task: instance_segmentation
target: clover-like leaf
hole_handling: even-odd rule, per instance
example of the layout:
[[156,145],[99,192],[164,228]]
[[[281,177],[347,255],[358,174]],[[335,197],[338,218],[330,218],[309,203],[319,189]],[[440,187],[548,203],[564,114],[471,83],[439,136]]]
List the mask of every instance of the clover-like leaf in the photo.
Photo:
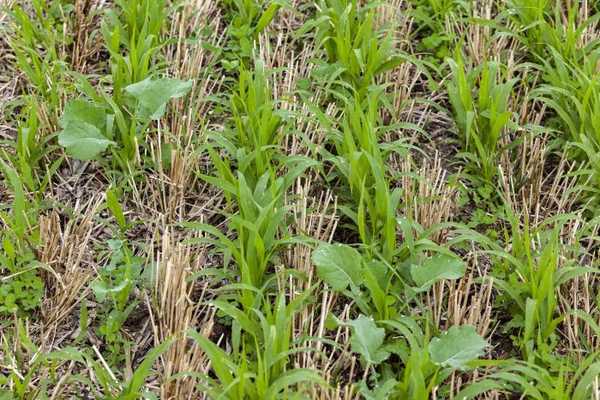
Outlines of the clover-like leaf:
[[435,283],[444,279],[459,279],[465,274],[465,265],[463,261],[455,257],[443,254],[439,254],[428,259],[420,265],[411,265],[411,276],[418,291],[425,291]]
[[488,343],[478,334],[473,326],[469,325],[463,325],[461,326],[453,326],[439,337],[432,339],[429,345],[429,350],[431,361],[443,367],[450,367],[463,370],[467,368],[467,363],[478,358],[484,354],[484,350]]
[[361,272],[362,268],[361,257],[360,253],[352,247],[341,244],[322,244],[312,253],[312,260],[316,267],[317,275],[334,290],[339,291],[346,289],[350,284],[359,285],[362,281]]
[[372,364],[379,364],[389,357],[390,353],[386,351],[382,348],[385,336],[385,329],[376,327],[377,326],[372,318],[361,315],[356,319],[349,322],[349,324],[353,329],[351,339],[352,350],[362,356],[367,363]]
[[160,119],[164,114],[166,109],[166,105],[171,99],[180,98],[186,95],[192,87],[193,81],[184,81],[166,78],[154,80],[150,78],[144,80],[128,86],[124,90],[135,98],[138,102],[139,107],[138,112],[142,116],[154,120]]

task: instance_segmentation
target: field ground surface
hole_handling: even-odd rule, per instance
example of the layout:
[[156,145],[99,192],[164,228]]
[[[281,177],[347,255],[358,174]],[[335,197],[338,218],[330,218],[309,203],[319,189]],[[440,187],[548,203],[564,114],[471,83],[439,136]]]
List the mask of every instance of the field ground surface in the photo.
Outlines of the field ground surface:
[[2,0],[0,8],[0,399],[222,399],[226,400],[329,399],[401,400],[460,399],[600,400],[600,1],[590,0]]

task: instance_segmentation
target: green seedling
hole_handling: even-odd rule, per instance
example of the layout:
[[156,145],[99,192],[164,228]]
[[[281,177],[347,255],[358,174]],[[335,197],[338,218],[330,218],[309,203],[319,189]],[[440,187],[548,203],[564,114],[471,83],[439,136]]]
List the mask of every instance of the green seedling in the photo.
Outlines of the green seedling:
[[[255,186],[258,178],[268,172],[272,173],[278,167],[276,158],[280,151],[280,146],[284,128],[284,121],[283,114],[276,109],[271,90],[268,84],[264,63],[260,60],[256,60],[254,71],[249,71],[241,67],[239,75],[237,89],[231,96],[231,107],[232,113],[231,126],[225,131],[225,135],[213,135],[213,140],[227,151],[232,159],[237,161],[237,168],[245,177],[251,187]],[[211,158],[222,176],[232,178],[231,166],[225,164],[219,155],[211,150]]]
[[[280,152],[282,118],[274,106],[271,93],[267,85],[263,63],[256,60],[256,70],[252,73],[242,69],[239,78],[238,90],[232,97],[232,122],[225,134],[214,134],[208,146],[208,152],[216,171],[216,176],[201,175],[202,179],[221,189],[231,208],[237,207],[238,213],[233,215],[226,214],[229,219],[229,228],[237,235],[235,240],[229,239],[218,230],[208,225],[195,225],[195,227],[206,231],[218,240],[210,241],[235,261],[240,283],[256,288],[263,287],[271,260],[286,239],[285,218],[287,209],[284,205],[284,195],[293,182],[308,168],[315,165],[316,161],[300,157],[285,157]],[[254,305],[254,293],[246,291],[242,293],[242,302],[247,309]],[[216,150],[217,145],[226,153],[226,158]]]
[[[416,321],[408,317],[401,317],[394,320],[384,321],[383,325],[391,331],[389,339],[385,342],[386,330],[377,326],[372,319],[362,315],[348,324],[352,327],[351,345],[353,351],[359,354],[366,368],[375,367],[381,372],[377,375],[373,374],[375,387],[371,389],[366,377],[359,385],[359,391],[367,399],[405,399],[426,400],[430,399],[433,391],[438,387],[438,393],[444,392],[439,388],[452,372],[469,370],[473,361],[484,354],[487,342],[477,334],[474,327],[468,325],[454,326],[434,339],[428,332],[422,330]],[[394,370],[394,364],[387,361],[393,355],[400,358],[404,367],[400,373]]]
[[105,340],[109,354],[109,361],[111,365],[115,365],[122,361],[122,352],[126,344],[126,340],[121,333],[121,328],[130,314],[137,306],[137,302],[131,300],[132,292],[140,279],[142,265],[140,257],[135,257],[125,241],[115,240],[109,240],[108,245],[111,252],[111,261],[99,271],[99,276],[91,285],[97,302],[102,305],[100,312],[101,316],[99,319],[101,324],[97,331]]
[[132,161],[139,157],[139,144],[143,142],[145,133],[152,122],[161,118],[166,110],[166,106],[171,99],[183,97],[191,88],[192,82],[164,78],[154,80],[148,79],[128,86],[124,89],[128,100],[128,106],[123,110],[109,96],[105,97],[106,102],[93,102],[81,99],[72,100],[66,105],[65,110],[60,122],[62,130],[58,135],[59,144],[64,147],[69,155],[80,160],[90,160],[95,159],[110,147],[114,158],[119,164],[127,166]]
[[402,193],[399,189],[391,191],[385,161],[391,152],[403,153],[405,149],[401,143],[396,143],[383,145],[379,143],[380,128],[378,111],[379,106],[377,93],[371,93],[366,100],[365,109],[357,97],[347,104],[341,130],[332,129],[329,135],[336,149],[335,156],[325,152],[325,157],[335,165],[337,173],[343,177],[352,194],[352,206],[343,207],[342,211],[354,221],[357,227],[362,243],[375,253],[380,251],[387,262],[391,262],[396,249],[396,213]]
[[513,115],[509,108],[513,89],[516,79],[510,79],[505,67],[495,62],[488,61],[479,67],[469,70],[465,66],[462,56],[458,51],[454,59],[447,59],[453,75],[447,85],[449,98],[458,130],[460,143],[464,151],[464,155],[470,163],[469,170],[488,183],[493,183],[493,179],[496,175],[499,158],[501,151],[501,140],[506,130],[511,128]]
[[149,350],[141,362],[133,372],[130,377],[126,377],[119,379],[117,374],[105,363],[100,360],[96,360],[93,356],[86,353],[83,354],[86,363],[95,376],[97,384],[100,388],[93,388],[96,396],[104,400],[126,400],[149,399],[157,398],[149,389],[146,381],[157,373],[151,369],[155,363],[169,348],[173,343],[173,339],[167,339],[166,341]]
[[483,379],[468,386],[457,394],[455,398],[478,398],[481,394],[492,391],[497,391],[514,394],[526,398],[538,400],[554,399],[559,400],[585,400],[593,398],[597,378],[600,374],[600,364],[597,352],[585,358],[577,367],[568,365],[569,361],[565,360],[559,365],[557,374],[544,367],[518,360],[507,360],[499,371],[490,375]]
[[298,347],[293,341],[293,327],[296,316],[306,302],[310,292],[306,291],[287,304],[283,294],[278,295],[272,304],[268,301],[262,301],[258,308],[250,310],[242,310],[225,301],[214,301],[213,305],[233,319],[232,352],[226,352],[204,336],[192,331],[189,334],[204,351],[211,362],[213,375],[204,377],[204,382],[200,387],[211,397],[222,397],[230,399],[261,399],[271,400],[291,397],[295,394],[301,394],[300,386],[305,385],[309,388],[315,385],[326,385],[322,377],[315,371],[302,368],[290,368],[288,364],[291,354],[308,350]]
[[10,153],[4,153],[3,156],[8,163],[14,168],[25,186],[25,188],[31,192],[40,194],[44,192],[51,178],[56,172],[63,160],[61,157],[55,160],[42,171],[42,167],[47,159],[47,156],[58,147],[50,143],[55,139],[55,135],[42,135],[39,118],[39,108],[37,100],[29,96],[25,98],[27,102],[21,112],[22,119],[18,123],[16,140],[8,142],[9,146],[14,150]]
[[124,89],[128,86],[147,79],[156,74],[157,70],[155,58],[162,45],[161,38],[161,32],[167,22],[167,12],[165,0],[116,0],[117,8],[108,11],[102,25],[102,32],[105,44],[110,56],[110,65],[113,88],[113,96],[115,103],[121,105],[123,101]]
[[10,44],[16,56],[16,62],[20,70],[23,71],[34,90],[33,94],[37,95],[44,101],[44,105],[52,115],[60,110],[61,97],[65,88],[63,82],[67,67],[64,59],[65,47],[70,44],[71,40],[65,31],[64,26],[72,7],[63,1],[32,0],[31,4],[33,9],[32,15],[25,9],[15,3],[12,9],[13,22],[18,28],[14,30],[17,34],[11,35]]
[[[254,189],[250,188],[243,174],[237,171],[237,179],[233,185],[217,179],[210,179],[214,184],[228,194],[231,198],[236,200],[239,210],[237,214],[229,216],[229,229],[236,234],[233,240],[228,238],[216,228],[205,224],[188,224],[187,226],[204,231],[216,239],[208,240],[225,254],[226,260],[232,257],[235,262],[237,275],[240,283],[249,287],[261,288],[266,281],[271,261],[283,245],[291,240],[286,233],[286,224],[285,219],[287,210],[283,203],[285,190],[290,187],[296,177],[302,173],[310,164],[301,164],[297,169],[283,177],[274,178],[267,172],[260,178]],[[242,304],[249,309],[255,305],[255,294],[251,291],[243,291],[241,298]]]
[[356,90],[361,98],[365,94],[370,86],[375,84],[377,77],[401,64],[405,58],[394,49],[392,33],[380,33],[375,24],[376,13],[373,5],[362,5],[356,0],[321,0],[318,6],[319,11],[315,19],[308,22],[305,29],[316,27],[316,42],[325,49],[329,64],[325,68],[330,71],[337,69],[344,87],[348,85]]
[[600,122],[597,121],[600,114],[600,84],[597,79],[600,75],[596,67],[597,63],[600,58],[600,53],[592,54],[581,64],[575,64],[562,57],[556,50],[550,50],[551,56],[543,62],[542,71],[546,84],[542,85],[532,93],[533,97],[547,104],[557,115],[558,126],[565,135],[567,140],[574,142],[580,142],[583,135],[595,143],[600,143]]
[[[465,267],[463,262],[447,250],[438,247],[439,254],[431,256],[425,254],[426,249],[429,253],[437,248],[434,244],[425,240],[412,245],[411,256],[402,264],[397,266],[388,264],[383,261],[371,259],[363,256],[355,249],[347,245],[339,244],[321,244],[313,253],[312,258],[317,274],[322,281],[327,284],[335,291],[343,293],[349,298],[353,299],[361,311],[367,315],[372,315],[379,321],[393,319],[398,315],[408,299],[417,293],[426,291],[437,282],[446,279],[459,279],[464,275]],[[402,298],[403,293],[408,296]]]
[[[560,258],[561,251],[564,247],[560,241],[560,222],[553,229],[532,231],[527,222],[522,227],[515,215],[508,212],[511,230],[505,234],[507,243],[510,243],[510,251],[506,251],[490,240],[486,246],[493,246],[489,253],[496,258],[498,277],[494,277],[494,284],[504,296],[505,305],[514,317],[508,326],[518,329],[519,333],[516,339],[524,359],[530,362],[545,362],[552,359],[552,354],[557,342],[556,329],[565,317],[558,314],[558,294],[561,286],[576,278],[585,274],[598,272],[597,269],[579,266],[573,262],[563,263]],[[534,237],[539,237],[541,242],[536,245]]]
[[448,32],[448,26],[457,19],[464,16],[465,12],[468,7],[468,2],[464,2],[459,0],[412,0],[412,9],[408,11],[415,21],[415,30],[411,33],[422,37],[420,44],[422,50],[432,53],[438,59],[442,60],[450,55],[450,50],[455,40],[455,36]]
[[[508,5],[507,12],[509,18],[519,30],[515,36],[527,47],[534,56],[545,58],[553,51],[557,52],[563,57],[573,63],[579,63],[589,54],[597,49],[600,44],[600,40],[596,38],[589,38],[585,31],[593,28],[600,18],[599,13],[584,19],[580,17],[581,8],[579,4],[561,3],[544,0],[511,0]],[[510,35],[514,34],[514,28],[511,28]]]
[[0,252],[0,271],[2,272],[0,280],[0,314],[7,314],[29,312],[39,306],[44,290],[44,284],[38,274],[40,265],[37,261],[37,252],[40,241],[38,222],[39,208],[35,199],[30,201],[26,196],[25,187],[17,172],[0,157],[0,170],[5,178],[7,187],[11,187],[13,194],[13,200],[8,212],[0,209],[0,223],[2,227],[0,234],[2,245]]
[[[64,395],[64,390],[58,391],[59,385],[65,388],[72,384],[78,384],[85,381],[74,374],[66,378],[62,375],[68,363],[80,366],[85,366],[85,361],[80,351],[73,347],[68,347],[51,351],[45,351],[34,343],[32,335],[28,330],[23,320],[17,319],[14,326],[14,333],[4,332],[0,354],[0,362],[5,370],[0,377],[0,398],[10,400],[24,400],[48,398],[53,395]],[[35,384],[38,380],[40,384]]]
[[255,43],[260,35],[267,27],[275,17],[279,9],[288,3],[283,0],[225,0],[224,2],[230,21],[227,31],[230,38],[229,47],[226,52],[227,58],[223,62],[226,69],[233,70],[239,67],[248,67],[253,55]]
[[160,36],[161,30],[166,21],[166,6],[164,1],[151,1],[123,0],[117,2],[120,12],[110,11],[103,24],[105,42],[109,51],[113,86],[111,94],[102,91],[100,96],[84,78],[79,79],[79,87],[92,101],[78,99],[70,101],[66,107],[60,123],[62,130],[59,134],[59,144],[64,147],[69,155],[81,160],[96,159],[110,147],[114,164],[126,173],[132,173],[141,158],[140,149],[145,140],[145,136],[152,122],[160,119],[165,113],[167,104],[170,100],[185,96],[191,88],[193,82],[164,78],[155,78],[159,71],[155,62],[155,54],[160,48]]

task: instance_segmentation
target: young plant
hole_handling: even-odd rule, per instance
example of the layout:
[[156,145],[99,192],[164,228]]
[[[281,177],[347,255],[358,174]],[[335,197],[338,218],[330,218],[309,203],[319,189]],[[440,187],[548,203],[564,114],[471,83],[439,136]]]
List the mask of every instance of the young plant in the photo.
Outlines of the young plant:
[[113,98],[116,104],[123,104],[124,87],[144,80],[156,74],[157,68],[155,57],[162,45],[161,38],[162,29],[167,25],[167,9],[165,0],[116,0],[116,8],[110,8],[102,25],[102,32],[105,44],[110,56],[110,66],[113,89]]
[[122,208],[118,201],[117,195],[114,189],[110,189],[107,193],[106,205],[113,215],[119,227],[119,239],[108,240],[108,244],[111,254],[109,263],[99,270],[98,278],[90,285],[100,306],[101,323],[98,332],[104,339],[110,354],[109,361],[111,365],[115,365],[122,361],[122,352],[126,343],[121,333],[121,328],[130,314],[137,306],[137,302],[131,300],[132,293],[139,281],[142,270],[142,259],[134,255],[125,238],[125,233],[128,227]]
[[349,85],[357,91],[360,98],[365,95],[369,87],[376,83],[376,78],[383,73],[394,68],[403,62],[403,58],[394,48],[392,32],[381,33],[375,23],[376,13],[373,5],[362,5],[358,0],[320,0],[318,7],[319,12],[314,20],[307,23],[307,27],[316,26],[316,42],[325,48],[329,63],[325,68],[330,71],[340,70],[342,83]]
[[600,84],[598,80],[600,73],[596,67],[600,57],[600,53],[590,54],[583,63],[576,64],[568,61],[555,50],[551,49],[549,58],[544,60],[542,66],[543,78],[546,83],[542,85],[532,93],[533,97],[540,100],[549,106],[555,112],[559,129],[564,133],[566,141],[581,142],[581,136],[585,136],[596,144],[600,143],[600,123],[597,118],[600,114]]
[[387,262],[391,262],[396,250],[396,213],[401,196],[400,188],[391,192],[385,161],[390,152],[403,152],[404,148],[397,143],[383,145],[378,141],[381,130],[379,120],[379,93],[372,93],[365,99],[364,108],[360,98],[356,97],[347,104],[341,130],[332,130],[329,135],[336,149],[335,155],[326,155],[336,167],[336,172],[344,178],[350,190],[354,207],[345,207],[341,210],[355,222],[362,242],[372,254],[380,252]]
[[[213,137],[217,143],[222,145],[237,163],[237,168],[245,177],[251,187],[255,186],[259,178],[268,172],[272,174],[277,166],[277,156],[280,151],[280,146],[283,135],[284,122],[283,115],[275,106],[266,74],[264,63],[257,58],[253,72],[240,67],[237,89],[231,96],[231,127],[225,131],[225,138],[216,135]],[[219,156],[213,153],[211,157],[223,176],[231,175],[223,170],[225,168],[232,169],[223,165]]]
[[507,360],[498,372],[493,373],[481,380],[471,384],[457,394],[456,398],[464,399],[479,398],[481,394],[492,391],[497,391],[514,394],[524,398],[539,400],[551,399],[556,400],[581,400],[594,399],[597,385],[597,379],[600,374],[600,364],[598,352],[585,358],[577,367],[569,365],[570,361],[563,359],[557,372],[551,371],[547,368],[518,360]]
[[[513,318],[509,325],[519,330],[517,342],[525,360],[532,362],[550,362],[553,358],[552,353],[558,340],[557,329],[564,317],[558,314],[558,295],[560,287],[579,276],[599,271],[592,268],[579,266],[572,262],[562,265],[561,258],[561,250],[565,248],[560,241],[560,223],[550,230],[531,231],[527,221],[521,226],[517,217],[509,212],[511,231],[506,233],[506,239],[510,246],[510,252],[496,247],[489,252],[496,258],[498,276],[494,278],[494,284],[504,296],[504,305],[509,308]],[[540,242],[535,244],[534,237],[539,237]]]
[[448,94],[458,131],[460,142],[465,153],[464,155],[471,163],[469,169],[490,185],[497,173],[497,167],[500,153],[501,140],[507,128],[511,128],[513,114],[510,110],[510,100],[516,79],[510,79],[505,67],[495,62],[488,61],[479,67],[468,70],[461,55],[457,52],[455,59],[447,59],[452,72],[452,76],[447,85]]
[[586,31],[596,29],[600,14],[589,15],[589,9],[576,4],[554,2],[547,0],[511,0],[508,4],[507,12],[509,19],[515,23],[510,29],[510,34],[514,34],[514,25],[520,29],[515,36],[525,45],[534,56],[544,59],[553,51],[557,52],[563,57],[573,63],[579,63],[589,54],[596,50],[600,44],[600,40],[587,35]]
[[276,15],[278,11],[287,2],[280,0],[225,0],[224,3],[228,12],[230,20],[227,30],[230,40],[229,47],[227,53],[228,57],[223,62],[226,69],[233,70],[239,67],[249,67],[249,63],[252,59],[254,48],[254,44],[258,39],[259,35],[264,31]]
[[[392,319],[401,314],[408,301],[417,293],[426,291],[437,282],[446,279],[460,279],[465,273],[465,264],[449,251],[436,245],[427,239],[415,240],[408,238],[407,243],[400,250],[401,254],[408,253],[403,263],[390,265],[384,261],[363,256],[352,247],[342,244],[321,244],[313,253],[312,258],[318,277],[334,291],[342,293],[354,301],[362,313],[374,316],[377,321]],[[434,252],[433,256],[427,255]]]
[[40,111],[37,100],[34,97],[28,96],[25,98],[26,104],[21,111],[20,119],[18,123],[16,140],[8,142],[12,149],[11,153],[6,153],[3,155],[6,160],[15,170],[25,186],[26,189],[34,193],[43,193],[51,178],[55,174],[63,159],[59,158],[50,164],[46,166],[45,171],[41,171],[43,165],[47,155],[58,147],[50,143],[55,139],[55,135],[43,135],[41,131],[41,124],[38,116]]
[[0,210],[0,224],[2,228],[0,235],[2,246],[0,250],[0,315],[22,314],[31,311],[39,306],[44,290],[44,284],[38,273],[40,266],[37,260],[37,253],[40,240],[38,221],[39,211],[37,199],[29,200],[25,192],[25,187],[17,171],[8,164],[0,157],[0,171],[5,178],[5,184],[13,190],[13,201],[8,211]]
[[148,388],[147,380],[154,375],[159,375],[152,368],[154,364],[173,343],[173,339],[168,339],[155,347],[150,349],[136,369],[132,372],[130,377],[119,380],[116,373],[107,366],[103,360],[96,360],[93,356],[83,353],[86,364],[95,378],[94,380],[100,388],[92,388],[96,398],[101,398],[107,400],[123,400],[152,399],[157,396]]
[[[488,343],[477,334],[474,327],[467,325],[452,327],[438,337],[432,338],[427,330],[424,332],[416,321],[407,317],[382,322],[392,332],[386,343],[384,328],[378,327],[372,319],[361,315],[349,323],[352,328],[351,345],[353,351],[359,354],[366,370],[376,366],[379,374],[371,374],[372,382],[368,382],[366,375],[359,385],[359,392],[367,399],[405,399],[428,400],[437,387],[439,395],[444,392],[444,388],[439,388],[454,371],[468,370],[472,362],[482,355]],[[396,363],[390,362],[392,354],[401,360],[403,368],[398,372]]]
[[70,6],[62,0],[53,1],[41,0],[32,0],[31,4],[33,13],[14,3],[12,10],[13,20],[16,26],[9,42],[15,54],[17,66],[24,72],[34,91],[33,93],[41,98],[46,111],[53,117],[58,118],[56,114],[60,109],[62,96],[65,88],[63,81],[67,68],[64,58],[65,45],[70,42],[65,30],[65,21],[69,14]]
[[[230,240],[218,230],[208,225],[190,225],[206,231],[218,239],[213,244],[233,258],[237,266],[240,283],[261,289],[265,281],[266,274],[272,258],[286,239],[284,195],[295,179],[316,162],[300,157],[286,157],[279,153],[282,119],[272,100],[272,96],[267,85],[262,62],[256,61],[256,70],[252,73],[242,70],[239,77],[238,91],[232,97],[232,127],[227,130],[225,135],[219,134],[212,137],[214,143],[220,146],[227,153],[227,158],[218,153],[211,142],[208,146],[208,152],[216,170],[216,176],[201,175],[202,179],[221,189],[231,208],[237,207],[239,213],[229,216],[229,227],[236,235],[235,240]],[[242,294],[242,302],[248,309],[254,306],[254,293],[245,290]]]
[[412,0],[412,9],[409,11],[415,22],[415,28],[412,33],[422,38],[420,42],[420,46],[422,50],[432,53],[438,59],[442,60],[450,55],[450,50],[456,37],[448,31],[448,26],[463,15],[469,3],[456,0]]
[[106,45],[110,55],[112,90],[110,94],[102,90],[99,96],[96,91],[84,78],[80,78],[78,83],[80,88],[92,101],[78,99],[70,101],[66,107],[60,123],[62,130],[59,134],[59,144],[64,147],[69,155],[81,160],[95,159],[110,147],[114,164],[127,174],[131,174],[141,162],[140,144],[144,143],[146,134],[152,122],[158,120],[164,115],[167,103],[172,99],[184,97],[191,90],[192,82],[165,78],[155,78],[159,71],[154,58],[161,45],[160,34],[163,26],[166,22],[166,5],[164,0],[119,0],[117,4],[120,12],[112,10],[108,12],[102,27]]
[[23,400],[48,398],[52,396],[68,396],[66,393],[71,385],[81,384],[84,379],[80,379],[75,375],[64,371],[72,369],[67,368],[67,364],[85,366],[85,360],[77,349],[69,347],[48,352],[34,343],[34,337],[22,319],[15,319],[14,332],[5,329],[0,337],[0,363],[3,368],[3,372],[0,376],[0,399]]
[[302,384],[309,388],[315,385],[325,385],[323,378],[313,370],[301,368],[292,368],[288,365],[291,354],[307,350],[299,348],[292,340],[294,321],[298,313],[307,301],[310,291],[306,291],[287,304],[284,293],[278,295],[271,304],[269,300],[264,298],[258,303],[258,307],[251,310],[242,310],[225,301],[214,300],[213,305],[233,320],[231,352],[226,352],[207,338],[193,331],[188,333],[204,351],[211,363],[213,375],[204,377],[204,382],[200,387],[211,397],[222,397],[230,399],[271,400],[294,397],[294,394],[302,395]]
[[80,160],[91,160],[96,159],[105,151],[110,148],[115,162],[126,172],[130,172],[132,163],[140,159],[139,143],[144,141],[144,136],[152,122],[160,119],[166,111],[166,106],[171,99],[183,97],[191,88],[192,82],[165,78],[153,80],[148,77],[146,80],[130,85],[125,88],[123,96],[127,96],[127,106],[123,108],[106,94],[103,101],[96,97],[93,102],[81,99],[71,100],[66,106],[60,124],[62,129],[58,135],[59,144],[64,147],[69,155]]

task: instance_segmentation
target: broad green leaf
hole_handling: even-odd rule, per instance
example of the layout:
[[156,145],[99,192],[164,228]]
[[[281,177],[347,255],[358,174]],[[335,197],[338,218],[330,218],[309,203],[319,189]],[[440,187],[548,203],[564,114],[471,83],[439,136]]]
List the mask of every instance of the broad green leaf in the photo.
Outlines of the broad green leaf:
[[389,353],[382,348],[385,335],[385,329],[377,327],[373,319],[360,314],[360,316],[356,319],[348,323],[353,329],[351,339],[352,350],[362,356],[367,363],[372,364],[379,364],[389,357]]
[[60,122],[62,128],[66,128],[70,124],[74,122],[83,122],[92,125],[102,132],[106,125],[106,114],[104,108],[101,107],[93,103],[80,99],[76,99],[68,102],[65,107],[63,115]]
[[411,265],[411,276],[418,291],[425,291],[435,283],[444,279],[459,279],[464,275],[465,269],[465,265],[463,261],[455,257],[453,257],[443,254],[439,254],[428,259],[420,265]]
[[186,95],[192,87],[193,82],[191,80],[187,81],[166,78],[154,80],[148,78],[144,80],[126,87],[125,91],[134,97],[138,102],[142,116],[155,120],[160,119],[163,115],[166,109],[166,105],[171,99],[180,98]]
[[102,302],[106,299],[108,295],[115,295],[119,293],[124,289],[125,289],[130,282],[128,279],[123,279],[118,285],[114,286],[109,286],[104,282],[100,280],[95,281],[90,285],[98,301],[98,302]]
[[115,143],[105,137],[97,127],[89,123],[81,121],[70,121],[58,135],[58,143],[65,148],[68,154],[77,159],[84,160],[90,160],[94,158],[99,154],[107,149],[108,146]]
[[480,357],[484,352],[487,343],[482,337],[478,335],[474,327],[469,325],[463,325],[461,326],[454,326],[440,336],[432,339],[429,345],[429,350],[431,361],[440,366],[461,369],[467,369],[467,363]]
[[392,378],[388,378],[385,382],[377,384],[372,390],[367,387],[366,382],[362,381],[359,385],[359,393],[363,396],[365,400],[385,400],[390,398],[393,391],[398,384],[397,380]]
[[341,244],[322,244],[312,253],[312,260],[316,267],[318,276],[333,289],[337,291],[345,290],[350,284],[359,285],[362,280],[361,274],[362,266],[360,253],[356,250],[349,246]]

